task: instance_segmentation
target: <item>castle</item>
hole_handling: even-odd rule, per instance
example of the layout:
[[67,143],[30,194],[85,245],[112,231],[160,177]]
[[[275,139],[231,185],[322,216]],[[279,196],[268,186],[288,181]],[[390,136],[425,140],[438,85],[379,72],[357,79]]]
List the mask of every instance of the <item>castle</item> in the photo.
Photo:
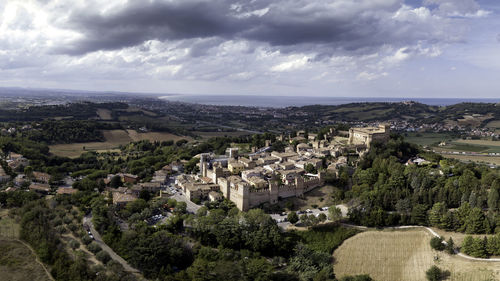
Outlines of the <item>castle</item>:
[[386,124],[382,124],[377,127],[350,128],[349,133],[349,138],[348,145],[363,145],[369,148],[372,142],[376,141],[380,142],[387,141],[390,136],[390,126]]

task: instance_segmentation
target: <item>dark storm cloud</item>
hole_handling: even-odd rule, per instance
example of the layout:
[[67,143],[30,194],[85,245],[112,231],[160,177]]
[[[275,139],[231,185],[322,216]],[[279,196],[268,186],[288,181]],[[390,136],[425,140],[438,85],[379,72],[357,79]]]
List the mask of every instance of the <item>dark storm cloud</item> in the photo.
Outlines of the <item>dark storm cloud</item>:
[[76,55],[99,50],[113,50],[137,45],[147,40],[177,40],[182,39],[231,36],[242,28],[241,23],[224,15],[219,4],[183,1],[179,3],[163,3],[158,1],[148,2],[137,2],[109,15],[103,15],[96,13],[86,13],[80,14],[80,11],[74,11],[70,17],[69,27],[83,33],[84,38],[75,42],[71,45],[61,50],[65,52]]
[[[420,29],[408,22],[399,23],[390,18],[403,4],[397,0],[370,1],[366,1],[361,5],[348,5],[340,12],[325,3],[307,8],[301,7],[310,5],[310,1],[259,1],[240,4],[225,0],[202,2],[185,0],[171,2],[155,1],[136,1],[120,9],[104,14],[94,11],[72,11],[66,26],[83,34],[82,38],[56,50],[57,52],[78,55],[99,50],[114,50],[139,45],[148,40],[178,40],[198,38],[212,38],[216,42],[241,39],[262,42],[270,45],[283,47],[283,51],[297,51],[315,48],[322,49],[321,53],[343,50],[352,51],[375,48],[385,44],[393,44],[400,45],[421,40],[441,40],[423,25]],[[196,49],[191,52],[194,56],[203,54],[203,49]],[[267,13],[251,13],[268,7]]]

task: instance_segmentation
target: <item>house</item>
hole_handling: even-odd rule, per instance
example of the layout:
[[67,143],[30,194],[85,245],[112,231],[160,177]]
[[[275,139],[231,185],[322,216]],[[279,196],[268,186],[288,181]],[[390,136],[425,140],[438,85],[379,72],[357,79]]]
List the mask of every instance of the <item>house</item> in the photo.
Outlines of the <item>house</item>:
[[49,193],[50,191],[50,187],[48,184],[42,183],[33,183],[29,186],[29,190],[34,191],[38,193],[44,194],[44,195]]
[[131,193],[125,193],[118,191],[114,191],[112,194],[113,204],[120,208],[125,206],[128,203],[134,201],[138,198],[137,196]]
[[172,171],[180,173],[184,172],[184,165],[183,163],[178,161],[179,162],[175,162],[171,164]]
[[29,181],[25,175],[23,174],[18,174],[14,179],[14,184],[17,186],[22,186],[24,183]]
[[131,183],[133,184],[137,182],[138,181],[138,177],[137,175],[127,174],[121,174],[120,177],[121,175],[122,182],[126,184],[127,183]]
[[79,191],[78,190],[73,188],[63,187],[59,187],[56,192],[58,193],[56,194],[70,194],[70,195],[75,193]]
[[211,191],[208,196],[209,200],[213,202],[214,201],[218,201],[222,200],[223,197],[221,193],[213,191]]
[[33,171],[33,177],[36,182],[43,183],[47,183],[49,182],[51,177],[50,175],[46,173],[40,172],[35,171],[34,173]]
[[238,174],[242,172],[245,168],[245,167],[242,163],[236,162],[229,162],[228,164],[228,168],[231,173],[234,174]]

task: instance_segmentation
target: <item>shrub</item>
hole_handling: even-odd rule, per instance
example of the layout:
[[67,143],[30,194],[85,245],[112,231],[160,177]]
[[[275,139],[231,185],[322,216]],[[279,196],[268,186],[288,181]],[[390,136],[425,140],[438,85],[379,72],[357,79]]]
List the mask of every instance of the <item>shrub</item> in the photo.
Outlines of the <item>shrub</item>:
[[100,251],[96,254],[96,258],[104,264],[108,263],[111,259],[110,255],[106,252],[102,250]]
[[287,217],[288,220],[291,224],[295,224],[299,219],[297,213],[294,211],[293,211],[289,213]]
[[67,215],[63,218],[63,222],[66,224],[68,224],[72,222],[73,218],[71,215]]
[[79,242],[75,240],[71,240],[69,243],[69,244],[72,249],[76,249],[80,247],[80,243]]
[[438,281],[446,279],[450,274],[450,272],[446,270],[442,270],[438,267],[434,265],[431,268],[426,271],[426,274],[427,280],[432,281]]
[[97,242],[94,241],[87,246],[88,250],[95,254],[100,251],[102,250],[100,246],[99,246]]
[[73,232],[76,232],[78,229],[78,225],[77,225],[74,223],[70,223],[68,226],[69,230]]
[[82,237],[81,235],[82,241],[85,245],[88,245],[94,240],[91,238],[85,233]]
[[56,225],[55,229],[58,233],[63,234],[67,232],[67,228],[66,230],[65,226],[61,225],[57,226]]
[[432,239],[431,237],[430,243],[431,247],[436,250],[441,251],[445,249],[445,245],[443,243],[443,238],[441,237],[433,237]]

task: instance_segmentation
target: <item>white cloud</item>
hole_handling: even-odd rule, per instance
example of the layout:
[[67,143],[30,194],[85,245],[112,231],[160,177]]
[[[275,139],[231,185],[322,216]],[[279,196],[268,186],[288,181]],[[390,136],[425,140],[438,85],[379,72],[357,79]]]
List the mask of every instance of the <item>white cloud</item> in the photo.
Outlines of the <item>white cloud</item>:
[[[138,2],[123,0],[46,0],[8,0],[0,4],[0,83],[19,83],[22,87],[22,81],[43,85],[57,85],[61,88],[77,85],[106,85],[120,87],[134,81],[156,81],[144,84],[156,85],[183,84],[188,93],[190,85],[208,83],[218,89],[226,86],[256,88],[307,87],[313,80],[315,85],[348,84],[361,80],[372,81],[393,75],[393,71],[416,59],[440,57],[448,45],[464,42],[468,31],[468,21],[479,20],[489,14],[472,0],[425,0],[425,6],[411,7],[402,0],[350,0],[288,1],[284,0],[238,1],[217,0],[204,2],[224,8],[225,3],[233,3],[215,14],[214,19],[240,19],[232,24],[246,26],[223,26],[222,31],[216,28],[207,34],[194,30],[187,20],[184,27],[194,36],[165,36],[160,32],[150,32],[157,26],[143,26],[132,18],[122,18],[130,21],[130,26],[110,19]],[[98,44],[113,36],[128,43],[136,34],[149,35],[131,43],[105,46]],[[150,0],[145,5],[159,3],[192,3],[198,0]],[[81,23],[89,24],[89,18],[98,19],[109,25],[104,28],[96,23],[95,31]],[[66,55],[82,42],[93,45],[84,51]],[[121,32],[133,25],[139,26],[139,33],[128,36]],[[207,23],[214,23],[208,12],[199,14],[207,17]],[[200,31],[211,26],[200,25]]]

